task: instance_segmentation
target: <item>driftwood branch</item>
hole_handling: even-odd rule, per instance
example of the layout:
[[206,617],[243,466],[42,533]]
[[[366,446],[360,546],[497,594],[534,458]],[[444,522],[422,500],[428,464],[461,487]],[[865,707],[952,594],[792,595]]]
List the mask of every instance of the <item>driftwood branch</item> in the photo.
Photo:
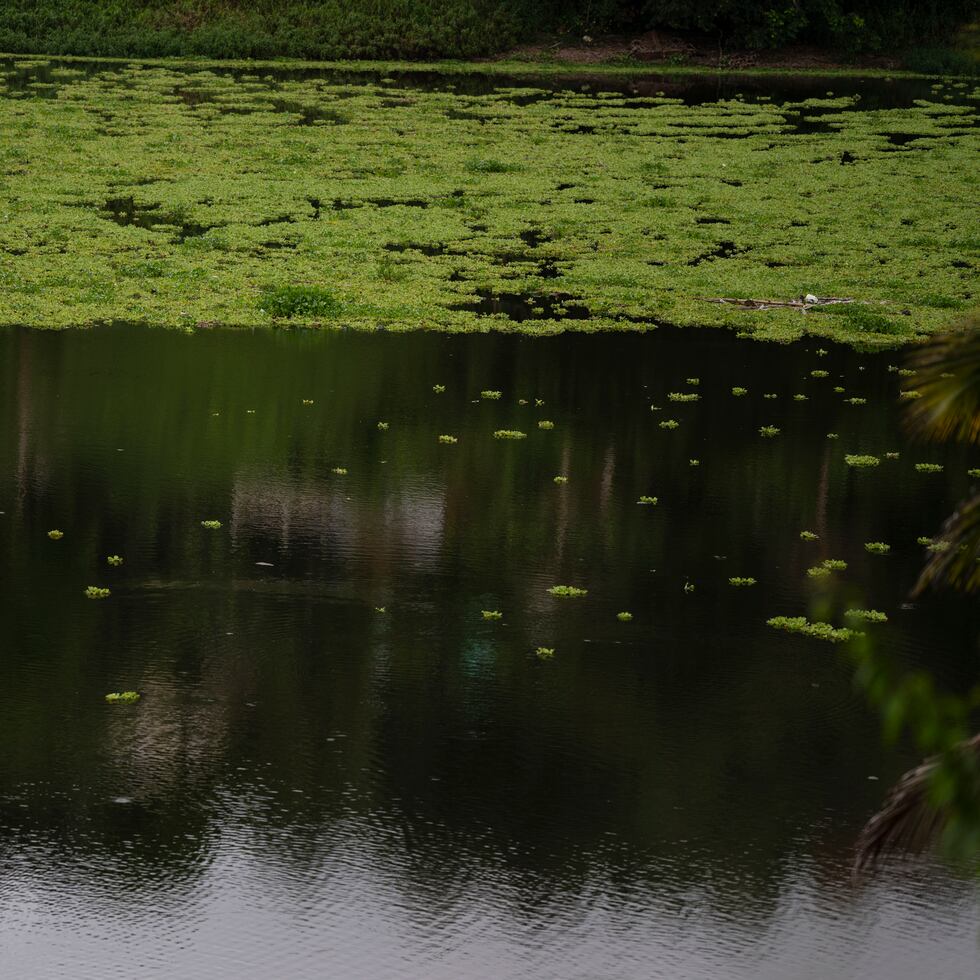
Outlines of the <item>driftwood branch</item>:
[[810,309],[814,307],[838,304],[847,304],[855,302],[852,298],[840,297],[818,297],[809,295],[800,299],[787,301],[764,299],[715,298],[699,297],[702,301],[714,303],[732,305],[745,309],[759,311],[774,309],[793,309],[805,313]]

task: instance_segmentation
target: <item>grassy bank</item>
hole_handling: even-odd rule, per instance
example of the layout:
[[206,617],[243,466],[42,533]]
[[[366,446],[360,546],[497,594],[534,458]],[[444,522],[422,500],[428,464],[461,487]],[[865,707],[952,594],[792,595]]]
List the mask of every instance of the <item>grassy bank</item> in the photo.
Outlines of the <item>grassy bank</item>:
[[[635,95],[523,86],[466,93],[449,78],[433,89],[401,87],[384,78],[355,87],[327,77],[137,66],[98,71],[23,61],[0,80],[0,201],[0,322],[54,327],[116,319],[163,324],[319,323],[369,329],[643,329],[656,322],[734,326],[760,336],[786,338],[809,332],[853,342],[899,343],[936,329],[972,303],[979,248],[970,205],[976,194],[974,100],[963,82],[938,85],[908,109],[864,109],[859,99],[832,95],[782,104],[738,99],[689,105],[672,93]],[[807,294],[854,297],[861,304],[806,314],[788,309],[753,312],[705,301],[717,297],[792,298]]]

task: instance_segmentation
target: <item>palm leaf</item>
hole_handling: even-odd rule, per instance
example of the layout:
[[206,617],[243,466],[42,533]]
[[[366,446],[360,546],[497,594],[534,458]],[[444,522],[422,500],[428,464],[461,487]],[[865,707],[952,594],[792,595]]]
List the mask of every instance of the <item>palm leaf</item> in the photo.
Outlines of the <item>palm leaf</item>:
[[939,539],[948,545],[944,550],[935,552],[922,570],[912,592],[912,596],[917,596],[927,589],[951,588],[967,593],[980,591],[980,494],[975,494],[960,503],[943,526]]

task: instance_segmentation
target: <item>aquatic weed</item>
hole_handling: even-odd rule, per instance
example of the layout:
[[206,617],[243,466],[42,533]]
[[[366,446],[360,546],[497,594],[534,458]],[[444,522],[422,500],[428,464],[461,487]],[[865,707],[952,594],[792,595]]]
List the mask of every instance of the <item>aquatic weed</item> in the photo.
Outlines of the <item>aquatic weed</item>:
[[691,386],[698,386],[700,383],[700,379],[701,378],[697,377],[686,378],[685,383]]
[[316,286],[288,285],[290,286],[267,286],[262,290],[259,301],[259,311],[273,317],[286,319],[298,316],[306,318],[318,318],[334,316],[339,310],[340,303],[333,294],[324,288]]
[[763,398],[767,400],[774,400],[778,398],[778,395],[775,393],[764,393]]
[[845,561],[838,559],[826,559],[822,561],[822,566],[827,569],[833,571],[843,571],[847,569],[847,564]]
[[847,404],[856,406],[863,405],[867,404],[867,399],[862,397],[852,397],[844,400]]
[[568,477],[563,475],[557,475],[553,478],[553,482],[558,485],[568,484]]
[[815,541],[819,539],[819,536],[815,533],[811,531],[807,530],[801,531],[799,536],[801,540],[806,541]]
[[315,403],[313,399],[302,399],[302,404],[305,406],[311,406]]
[[922,462],[914,464],[914,468],[917,472],[924,473],[937,473],[942,472],[944,467],[940,464]]
[[538,659],[544,660],[553,658],[555,653],[555,648],[549,648],[541,646],[536,648],[535,654]]
[[728,581],[730,585],[738,587],[749,587],[757,584],[757,580],[752,577],[743,577],[735,576],[729,578]]
[[839,434],[834,432],[829,432],[825,437],[831,440],[835,440],[839,439]]
[[636,503],[643,505],[647,505],[656,506],[658,502],[658,497],[652,496],[641,495]]
[[617,613],[617,620],[624,623],[631,622],[633,618],[632,614],[628,611],[625,611]]
[[696,458],[690,458],[688,462],[690,467],[696,467],[700,466],[700,460]]
[[870,610],[854,608],[845,610],[844,615],[846,618],[855,619],[860,621],[880,623],[887,622],[888,618],[885,613],[875,610]]
[[864,547],[868,553],[882,555],[890,553],[890,545],[883,542],[865,542]]
[[511,430],[501,429],[494,431],[493,436],[496,439],[502,439],[521,440],[527,438],[526,433],[518,430]]
[[503,615],[499,610],[482,610],[481,613],[483,619],[489,621],[501,620]]
[[540,420],[537,424],[538,428],[542,430],[553,430],[555,427],[555,423],[550,420]]
[[798,402],[807,401],[809,397],[804,394],[798,393],[793,395],[793,400]]
[[92,599],[101,599],[108,598],[111,594],[110,589],[94,586],[87,586],[84,592],[85,597]]
[[980,468],[968,469],[967,474],[968,476],[975,479],[980,479]]
[[824,622],[809,622],[806,617],[796,617],[776,616],[767,620],[767,625],[774,628],[815,638],[834,643],[848,641],[858,634],[847,628],[835,628]]
[[222,523],[217,520],[202,520],[200,523],[201,527],[212,530],[220,529],[222,527]]
[[771,425],[764,425],[758,429],[760,435],[766,438],[771,438],[779,435],[781,430],[775,426]]
[[59,540],[63,538],[64,534],[61,530],[54,529],[47,532],[48,538],[52,540]]
[[905,401],[918,399],[923,396],[919,390],[903,390],[899,394],[899,399]]
[[108,556],[106,560],[109,565],[116,567],[120,566],[124,563],[124,559],[121,556],[113,554]]
[[446,390],[445,385],[440,384],[436,384],[432,386],[432,391],[437,394],[443,394]]
[[487,400],[499,400],[502,396],[502,392],[497,390],[484,390],[480,392],[480,398]]
[[376,427],[379,431],[389,431],[389,423],[385,421],[378,421]]
[[104,700],[108,703],[134,703],[140,700],[141,696],[137,691],[125,691],[123,692],[114,692],[105,695]]
[[438,435],[438,442],[441,444],[454,445],[458,442],[458,438],[448,434]]
[[807,569],[807,576],[811,578],[823,578],[828,576],[832,573],[830,569],[822,565],[818,566],[814,566]]
[[900,458],[900,452],[886,452],[883,457],[888,460],[895,460]]
[[748,393],[748,389],[742,387],[736,386],[731,388],[731,394],[736,397],[744,396]]
[[549,594],[553,596],[569,598],[574,597],[581,597],[587,595],[588,590],[566,585],[556,585],[547,590]]
[[877,457],[868,455],[846,454],[844,458],[846,464],[851,467],[860,468],[866,468],[878,466],[881,460]]
[[826,378],[830,375],[828,371],[819,369],[815,369],[810,371],[810,377],[816,379],[821,379]]
[[329,471],[336,475],[343,476],[348,474],[347,468],[341,467],[334,467]]
[[699,401],[700,395],[696,393],[672,392],[667,395],[668,401],[682,403],[695,402]]
[[686,581],[683,587],[683,591],[687,594],[693,593],[695,590],[695,585],[689,581]]
[[658,423],[660,428],[669,430],[673,430],[678,428],[680,423],[674,419],[667,419]]

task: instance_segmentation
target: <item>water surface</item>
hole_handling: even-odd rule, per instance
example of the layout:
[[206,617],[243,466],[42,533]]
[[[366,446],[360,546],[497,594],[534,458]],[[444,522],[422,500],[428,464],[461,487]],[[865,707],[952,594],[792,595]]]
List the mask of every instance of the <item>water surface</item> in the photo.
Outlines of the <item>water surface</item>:
[[[910,664],[927,663],[953,688],[975,674],[977,608],[953,598],[905,599],[924,557],[916,537],[935,534],[979,461],[960,449],[908,445],[899,425],[897,354],[767,345],[708,330],[530,338],[490,335],[145,330],[122,326],[54,333],[11,330],[0,333],[0,743],[0,972],[9,977],[382,978],[973,978],[979,969],[974,889],[927,862],[890,868],[863,884],[849,878],[853,839],[890,781],[915,759],[908,747],[886,750],[838,649],[766,628],[768,616],[806,614],[814,592],[804,570],[828,556],[849,561],[836,598],[887,612],[873,639]],[[898,452],[874,471],[848,469],[843,454]],[[105,692],[139,689],[137,706],[106,705]],[[551,598],[555,583],[589,589],[582,599]],[[867,555],[864,541],[890,542],[889,557]],[[940,476],[915,473],[919,460],[945,464]],[[83,597],[88,584],[112,588],[104,602]],[[526,431],[523,441],[494,440],[498,428]],[[675,391],[698,391],[700,402],[670,403]],[[753,589],[731,588],[729,576],[755,576]]]

